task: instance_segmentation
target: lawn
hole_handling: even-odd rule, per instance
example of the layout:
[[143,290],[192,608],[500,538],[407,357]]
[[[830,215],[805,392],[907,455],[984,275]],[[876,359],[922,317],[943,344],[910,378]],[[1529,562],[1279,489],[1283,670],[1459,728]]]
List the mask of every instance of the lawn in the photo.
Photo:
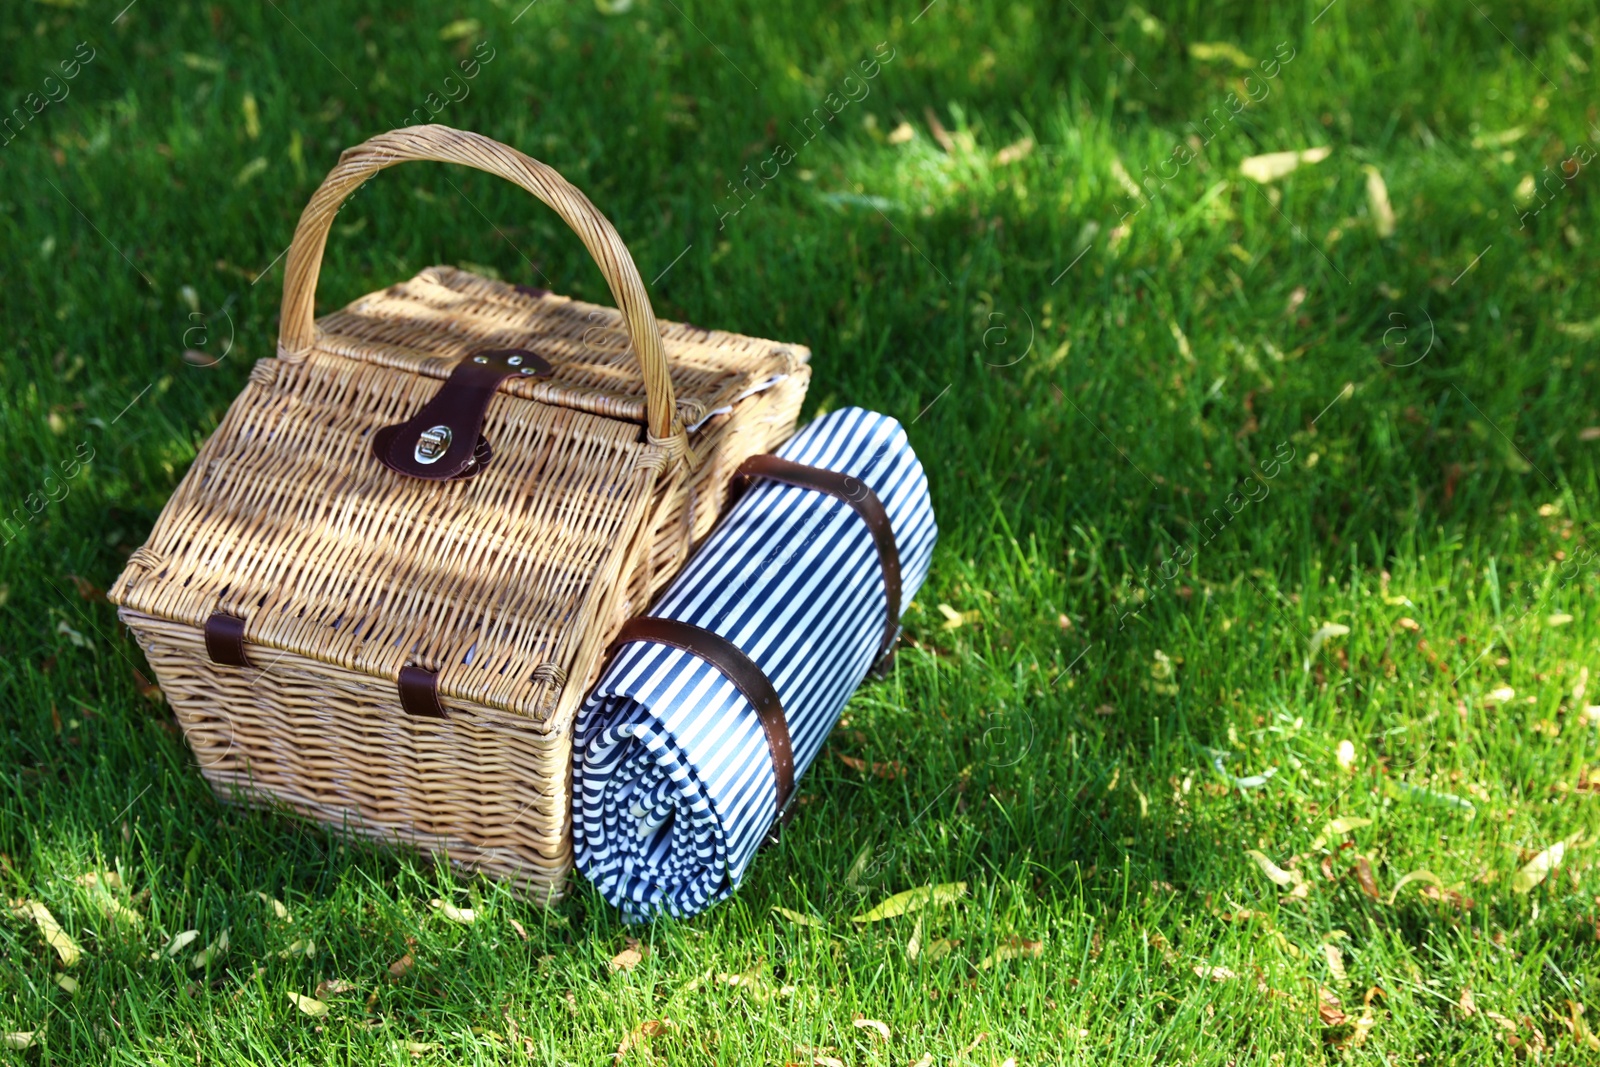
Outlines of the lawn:
[[[1579,2],[1250,4],[696,3],[688,0],[497,0],[474,4],[6,2],[0,169],[0,542],[0,1057],[31,1064],[524,1063],[1106,1064],[1595,1062],[1600,1030],[1600,631],[1595,516],[1600,455],[1599,13]],[[696,919],[631,928],[582,882],[549,910],[419,856],[375,849],[292,818],[220,805],[205,786],[139,651],[102,597],[258,359],[272,356],[285,249],[302,206],[343,147],[423,119],[483,132],[550,163],[587,192],[626,237],[661,316],[809,344],[816,354],[807,415],[857,403],[900,418],[928,470],[943,536],[891,676],[862,687],[801,789],[800,815],[731,901]],[[364,186],[335,223],[320,291],[324,310],[441,262],[608,303],[601,276],[556,217],[513,188],[456,167],[406,165]],[[882,922],[854,921],[892,893],[958,882],[934,904]]]

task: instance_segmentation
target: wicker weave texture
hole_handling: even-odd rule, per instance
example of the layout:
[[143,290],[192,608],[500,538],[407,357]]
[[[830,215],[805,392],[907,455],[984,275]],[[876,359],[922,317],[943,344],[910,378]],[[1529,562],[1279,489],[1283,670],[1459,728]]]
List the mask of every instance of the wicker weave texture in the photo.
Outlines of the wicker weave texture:
[[209,660],[198,629],[123,609],[120,615],[139,639],[202,771],[222,800],[283,808],[353,833],[445,854],[458,865],[504,878],[533,899],[558,899],[571,861],[569,810],[571,732],[546,732],[487,708],[452,704],[453,719],[441,721],[408,717],[395,705],[392,685],[306,657],[277,652],[265,671],[219,667]]
[[[810,376],[806,348],[656,320],[621,239],[586,199],[542,164],[475,135],[424,126],[387,134],[345,154],[306,210],[290,253],[277,358],[262,360],[109,593],[146,653],[206,776],[224,797],[287,807],[326,823],[448,854],[452,861],[506,878],[541,900],[559,895],[570,864],[571,719],[616,629],[673,577],[722,512],[731,475],[746,456],[774,449],[791,435]],[[310,304],[332,213],[361,177],[401,159],[440,159],[477,165],[515,181],[558,210],[595,254],[622,312],[437,266],[312,322]],[[476,477],[444,482],[408,478],[374,460],[373,431],[406,420],[434,395],[457,362],[480,348],[532,349],[557,368],[549,380],[508,379],[490,401],[482,428],[494,458]],[[406,666],[434,671],[447,720],[414,718],[401,708],[396,679]],[[249,667],[219,665],[208,656],[202,629],[214,611],[242,618]]]

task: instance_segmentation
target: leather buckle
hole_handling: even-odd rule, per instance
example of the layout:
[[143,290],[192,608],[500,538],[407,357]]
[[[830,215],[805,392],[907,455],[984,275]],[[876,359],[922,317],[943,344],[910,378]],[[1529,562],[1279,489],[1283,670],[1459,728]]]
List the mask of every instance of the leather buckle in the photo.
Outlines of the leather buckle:
[[438,391],[413,417],[401,423],[383,427],[373,433],[373,453],[387,468],[401,474],[425,480],[452,480],[470,478],[482,471],[492,458],[492,451],[481,431],[487,408],[504,380],[511,377],[546,378],[554,374],[554,367],[542,357],[525,349],[497,349],[475,352],[461,359]]
[[733,490],[736,494],[751,479],[765,479],[824,493],[844,502],[854,509],[867,525],[877,551],[885,587],[886,611],[884,635],[880,643],[874,669],[880,668],[892,653],[901,631],[899,623],[901,592],[900,560],[889,517],[880,499],[873,490],[854,476],[829,469],[797,463],[772,454],[759,454],[748,457],[735,472],[732,479]]

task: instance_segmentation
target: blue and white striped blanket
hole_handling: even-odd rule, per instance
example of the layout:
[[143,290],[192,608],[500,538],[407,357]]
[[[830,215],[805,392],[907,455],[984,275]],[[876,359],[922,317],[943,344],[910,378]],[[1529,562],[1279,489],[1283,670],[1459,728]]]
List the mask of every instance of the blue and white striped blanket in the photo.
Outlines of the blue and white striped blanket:
[[[574,842],[577,868],[630,920],[695,914],[726,897],[739,885],[776,814],[776,775],[757,710],[721,672],[692,654],[667,645],[638,641],[623,645],[580,710],[576,730]],[[796,781],[814,759],[849,697],[873,666],[885,631],[886,594],[878,554],[866,522],[847,502],[810,489],[757,479],[648,614],[694,624],[733,642],[764,672],[781,699],[792,741]],[[925,474],[899,423],[886,416],[853,407],[826,415],[803,429],[776,453],[789,460],[853,475],[877,494],[888,514],[901,564],[902,611],[926,578],[937,533]]]

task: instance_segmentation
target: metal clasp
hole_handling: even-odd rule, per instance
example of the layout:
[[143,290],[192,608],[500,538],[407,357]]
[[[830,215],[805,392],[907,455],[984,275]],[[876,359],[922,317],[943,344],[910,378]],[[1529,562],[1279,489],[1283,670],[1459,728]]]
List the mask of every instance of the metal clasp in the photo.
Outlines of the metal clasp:
[[538,354],[522,349],[496,349],[473,352],[460,360],[430,400],[408,420],[376,429],[372,437],[373,454],[384,466],[402,475],[429,480],[467,479],[481,472],[492,459],[492,448],[481,432],[488,408],[504,379],[516,377],[524,380],[551,376],[555,369]]
[[436,425],[426,430],[420,435],[414,450],[414,457],[418,463],[431,464],[439,460],[448,450],[453,438],[453,431],[447,425]]

